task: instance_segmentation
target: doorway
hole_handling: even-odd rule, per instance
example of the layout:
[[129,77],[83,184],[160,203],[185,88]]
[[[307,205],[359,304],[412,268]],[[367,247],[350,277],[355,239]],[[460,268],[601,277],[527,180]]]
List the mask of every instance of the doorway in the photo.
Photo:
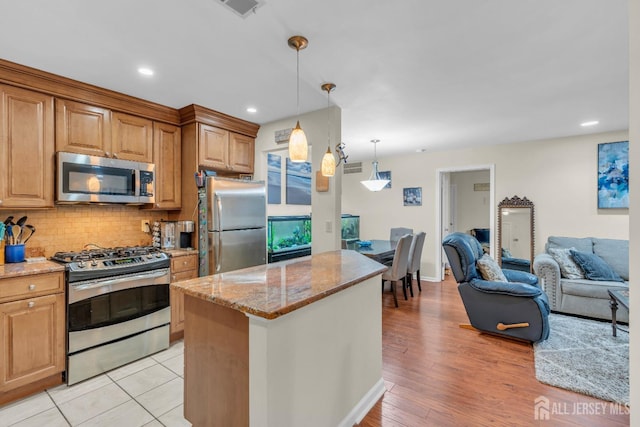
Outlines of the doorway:
[[[437,242],[441,242],[446,235],[455,231],[467,232],[473,228],[484,228],[485,223],[490,230],[489,249],[490,255],[495,258],[495,178],[495,164],[459,167],[443,168],[437,170],[436,185],[438,189],[438,196],[436,200],[436,230]],[[478,197],[483,198],[487,203],[478,204],[474,209],[487,209],[487,213],[483,211],[484,219],[478,220],[469,215],[465,215],[471,209],[464,206],[464,198],[469,190],[480,193],[472,195],[474,199]],[[440,243],[436,247],[435,260],[437,280],[443,280],[445,272],[446,257]],[[477,179],[478,176],[488,176],[488,192],[486,182],[472,183],[470,189],[464,178]],[[484,174],[476,175],[472,172],[484,172]],[[488,213],[488,224],[486,218]]]

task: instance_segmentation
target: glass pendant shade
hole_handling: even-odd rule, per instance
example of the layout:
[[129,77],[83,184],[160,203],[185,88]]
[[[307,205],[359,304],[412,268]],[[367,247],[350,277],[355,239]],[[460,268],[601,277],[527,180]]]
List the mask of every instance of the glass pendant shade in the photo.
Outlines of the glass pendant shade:
[[289,141],[289,157],[292,162],[306,162],[308,154],[308,149],[307,138],[298,121],[295,128],[292,130]]
[[321,168],[321,174],[327,177],[331,177],[335,175],[336,167],[336,163],[335,158],[331,152],[330,146],[327,150],[322,159]]
[[378,164],[377,160],[371,163],[373,167],[371,175],[368,180],[362,181],[361,182],[368,190],[373,191],[379,191],[383,189],[391,180],[382,179],[379,175],[378,170]]

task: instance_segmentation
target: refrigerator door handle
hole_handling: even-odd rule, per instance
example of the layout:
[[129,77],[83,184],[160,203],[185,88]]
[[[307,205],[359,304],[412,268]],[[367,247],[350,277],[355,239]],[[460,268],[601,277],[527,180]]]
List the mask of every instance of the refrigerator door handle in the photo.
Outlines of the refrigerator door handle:
[[215,218],[214,230],[221,231],[222,231],[221,225],[222,207],[222,198],[215,194],[214,198],[214,202],[216,210],[216,214],[214,218]]
[[214,273],[216,273],[220,272],[221,268],[222,255],[221,234],[222,233],[215,233],[215,236],[216,240],[214,249],[215,253],[215,268]]

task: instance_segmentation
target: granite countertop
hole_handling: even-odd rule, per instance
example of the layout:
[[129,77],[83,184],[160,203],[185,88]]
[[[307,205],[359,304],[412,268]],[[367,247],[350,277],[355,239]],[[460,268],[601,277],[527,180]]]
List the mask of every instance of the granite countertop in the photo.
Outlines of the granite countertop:
[[0,279],[45,273],[58,272],[65,272],[65,266],[56,262],[45,260],[34,262],[6,263],[0,266]]
[[274,319],[352,286],[385,271],[386,267],[354,251],[338,250],[286,261],[252,267],[174,283],[171,287],[186,294],[243,312],[267,319]]

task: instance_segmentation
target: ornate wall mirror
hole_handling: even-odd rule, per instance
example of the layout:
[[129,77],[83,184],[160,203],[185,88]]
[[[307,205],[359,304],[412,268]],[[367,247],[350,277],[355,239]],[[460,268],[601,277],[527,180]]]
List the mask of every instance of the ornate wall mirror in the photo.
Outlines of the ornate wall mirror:
[[512,198],[505,198],[498,205],[498,241],[497,259],[502,268],[531,272],[532,265],[535,254],[534,249],[534,204],[525,197],[521,199],[517,195]]

